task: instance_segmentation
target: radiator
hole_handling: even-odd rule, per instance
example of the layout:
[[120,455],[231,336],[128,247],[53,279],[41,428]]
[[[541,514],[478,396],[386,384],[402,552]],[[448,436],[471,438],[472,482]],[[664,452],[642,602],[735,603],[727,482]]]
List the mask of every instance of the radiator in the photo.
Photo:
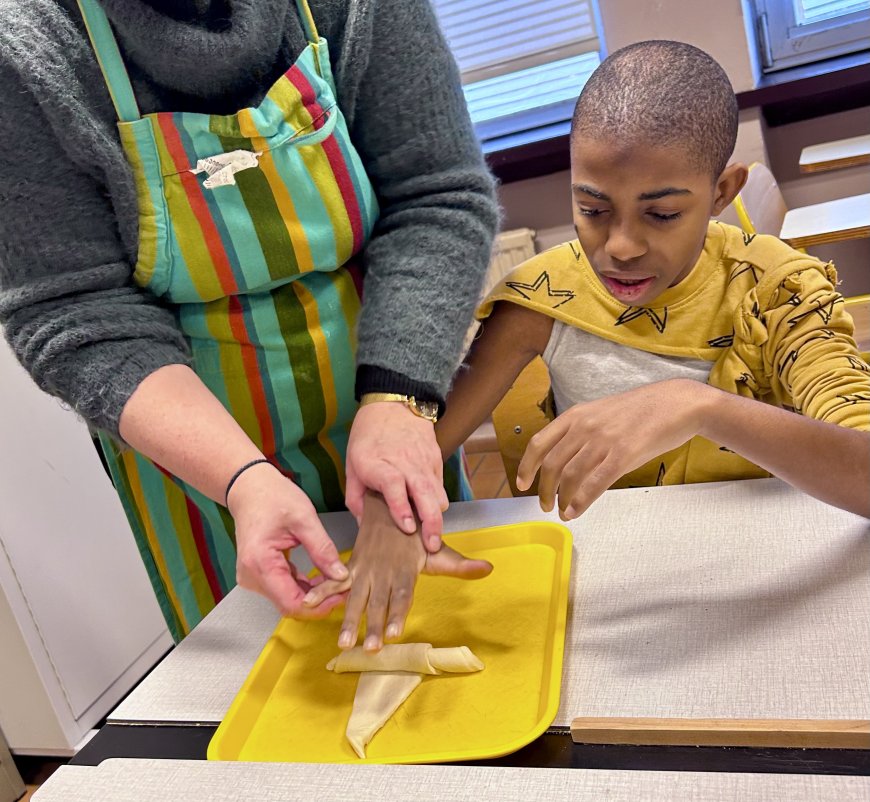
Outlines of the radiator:
[[[503,232],[496,236],[493,247],[492,256],[485,279],[480,301],[515,267],[535,255],[535,231],[527,228],[522,228]],[[467,332],[462,353],[463,361],[479,327],[479,323],[473,321]]]

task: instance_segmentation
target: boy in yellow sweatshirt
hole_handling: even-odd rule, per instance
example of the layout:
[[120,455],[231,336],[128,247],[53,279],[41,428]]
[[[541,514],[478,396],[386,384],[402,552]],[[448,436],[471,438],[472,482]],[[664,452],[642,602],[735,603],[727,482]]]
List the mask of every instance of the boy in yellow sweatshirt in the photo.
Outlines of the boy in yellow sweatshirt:
[[443,449],[461,442],[495,406],[527,363],[539,354],[548,365],[558,417],[532,439],[517,472],[517,487],[529,488],[538,472],[541,507],[551,511],[557,498],[562,519],[576,518],[607,488],[724,480],[774,475],[830,503],[870,517],[870,369],[859,355],[832,266],[794,250],[772,236],[750,236],[731,226],[709,221],[731,202],[745,183],[748,168],[730,160],[737,133],[737,102],[725,72],[709,55],[683,42],[651,41],[628,46],[607,58],[586,83],[573,115],[571,138],[571,193],[577,238],[526,261],[494,289],[478,313],[485,322],[465,369],[454,385],[438,435]]
[[[732,201],[747,180],[747,166],[730,162],[737,131],[737,102],[726,74],[709,55],[688,44],[651,40],[616,51],[594,72],[577,101],[571,132],[571,193],[577,238],[526,261],[494,289],[478,312],[483,327],[449,396],[446,415],[435,426],[442,453],[450,455],[491,412],[526,365],[540,354],[549,368],[557,417],[532,439],[518,470],[517,486],[528,489],[538,472],[541,508],[549,512],[557,502],[562,519],[576,518],[607,488],[776,476],[827,502],[870,517],[870,368],[859,356],[833,268],[766,235],[749,236],[734,227],[710,221]],[[486,575],[490,566],[447,552],[426,556],[418,537],[406,537],[392,523],[383,501],[370,496],[346,581],[313,588],[309,605],[350,587],[339,645],[355,644],[363,612],[367,618],[365,648],[373,649],[401,635],[417,574],[421,569],[469,577]]]

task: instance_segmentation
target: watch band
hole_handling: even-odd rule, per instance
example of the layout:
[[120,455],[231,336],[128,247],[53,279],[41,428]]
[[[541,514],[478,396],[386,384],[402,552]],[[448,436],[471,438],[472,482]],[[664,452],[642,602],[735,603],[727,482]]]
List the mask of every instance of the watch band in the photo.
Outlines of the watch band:
[[444,415],[446,406],[443,396],[431,384],[410,378],[406,375],[392,370],[365,364],[357,366],[354,393],[355,398],[358,402],[363,395],[374,392],[384,392],[400,394],[414,397],[418,404],[422,402],[437,402],[439,419]]
[[436,424],[438,417],[437,406],[437,402],[431,402],[432,410],[431,414],[420,407],[424,403],[429,406],[430,402],[419,402],[412,396],[395,393],[381,392],[364,393],[360,399],[360,406],[381,402],[401,402],[414,414],[430,421]]
[[385,401],[399,401],[407,403],[413,396],[398,393],[380,392],[364,393],[359,401],[361,406],[368,404]]

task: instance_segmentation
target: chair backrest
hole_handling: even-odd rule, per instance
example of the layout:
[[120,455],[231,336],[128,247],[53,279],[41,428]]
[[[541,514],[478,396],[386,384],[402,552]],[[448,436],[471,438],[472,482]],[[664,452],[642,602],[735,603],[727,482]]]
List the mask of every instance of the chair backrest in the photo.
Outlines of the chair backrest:
[[537,480],[527,491],[519,492],[516,486],[517,470],[530,438],[554,418],[550,401],[550,381],[546,365],[540,357],[536,357],[523,371],[492,413],[492,419],[500,452],[511,491],[514,496],[537,494]]
[[755,162],[750,165],[746,184],[730,206],[736,214],[739,226],[748,234],[765,234],[779,236],[787,209],[784,199],[774,176],[764,164]]

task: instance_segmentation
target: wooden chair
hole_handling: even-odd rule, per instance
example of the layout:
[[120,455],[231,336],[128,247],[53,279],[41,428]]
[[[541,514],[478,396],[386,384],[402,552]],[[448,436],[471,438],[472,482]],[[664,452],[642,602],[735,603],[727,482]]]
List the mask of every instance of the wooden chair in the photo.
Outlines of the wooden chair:
[[778,236],[786,213],[788,209],[775,178],[769,169],[763,163],[755,162],[749,166],[748,182],[720,218],[729,223],[736,217],[736,224],[748,234],[766,234]]
[[521,373],[492,414],[492,418],[499,450],[513,496],[537,495],[537,480],[527,491],[519,492],[516,486],[517,470],[530,438],[553,419],[554,415],[550,392],[550,381],[546,365],[540,357],[536,357]]

